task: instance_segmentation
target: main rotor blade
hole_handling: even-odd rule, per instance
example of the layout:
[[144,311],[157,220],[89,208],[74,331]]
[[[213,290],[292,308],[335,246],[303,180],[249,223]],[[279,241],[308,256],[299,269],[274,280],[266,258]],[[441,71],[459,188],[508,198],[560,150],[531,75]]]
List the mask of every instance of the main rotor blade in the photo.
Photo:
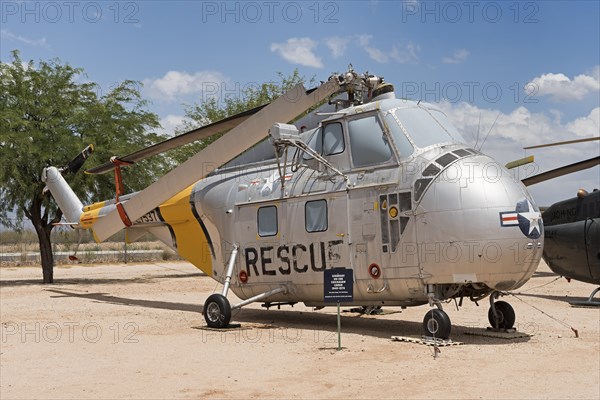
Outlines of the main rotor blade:
[[[182,134],[148,147],[122,157],[118,157],[118,160],[130,163],[134,163],[150,157],[193,142],[231,129],[238,125],[269,104],[265,104],[232,116]],[[114,170],[114,165],[111,161],[85,171],[87,174],[101,174]]]
[[546,144],[538,145],[534,146],[524,147],[525,150],[539,148],[555,146],[569,144],[584,142],[592,141],[596,140],[600,140],[600,137],[591,137],[593,138],[588,138],[580,139],[565,141]]
[[94,233],[99,241],[103,241],[125,227],[125,220],[134,221],[209,174],[215,169],[232,159],[267,136],[269,128],[276,122],[289,122],[314,105],[326,99],[340,87],[336,81],[329,81],[308,95],[302,84],[299,84],[217,140],[196,154],[176,168],[117,208],[99,219],[93,226]]
[[600,156],[565,166],[543,173],[527,178],[523,179],[522,182],[525,186],[529,186],[538,183],[558,177],[582,170],[587,169],[600,164]]

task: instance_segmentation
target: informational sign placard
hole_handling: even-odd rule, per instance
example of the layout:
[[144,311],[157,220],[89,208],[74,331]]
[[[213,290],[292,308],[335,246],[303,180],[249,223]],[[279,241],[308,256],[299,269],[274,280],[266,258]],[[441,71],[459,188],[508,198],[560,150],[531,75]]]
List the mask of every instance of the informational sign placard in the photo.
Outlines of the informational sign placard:
[[353,302],[353,270],[344,268],[335,268],[333,269],[328,269],[324,271],[324,302],[329,303],[336,303]]

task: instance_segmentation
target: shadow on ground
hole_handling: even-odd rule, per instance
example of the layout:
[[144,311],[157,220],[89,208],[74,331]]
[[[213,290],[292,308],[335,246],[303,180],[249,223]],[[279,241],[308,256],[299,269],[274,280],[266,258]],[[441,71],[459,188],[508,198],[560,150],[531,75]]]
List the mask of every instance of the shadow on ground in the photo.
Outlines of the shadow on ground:
[[202,273],[188,273],[186,274],[172,274],[141,276],[130,278],[118,279],[120,278],[96,278],[92,277],[88,278],[59,278],[54,280],[54,283],[50,284],[43,284],[41,279],[0,280],[0,287],[14,287],[32,285],[39,285],[45,287],[50,287],[64,285],[91,285],[98,284],[102,285],[123,284],[135,284],[152,282],[153,280],[169,278],[170,279],[197,277],[206,276]]
[[[284,329],[287,338],[291,340],[301,332],[321,332],[328,337],[337,333],[337,315],[333,310],[329,313],[286,310],[264,310],[245,308],[233,313],[232,321],[242,324],[243,329],[245,324],[263,324],[276,329]],[[423,333],[422,322],[389,319],[384,316],[367,316],[353,313],[341,316],[342,332],[347,333],[388,339],[392,336],[407,336],[419,339]],[[134,299],[112,295],[108,293],[81,293],[60,289],[45,289],[56,294],[50,298],[59,299],[65,297],[86,299],[109,304],[169,310],[173,310],[197,313],[199,324],[204,325],[201,305],[185,303]],[[526,341],[530,338],[508,339],[468,335],[465,333],[484,327],[460,326],[455,325],[451,337],[454,341],[478,345],[490,345],[508,344]],[[427,309],[423,307],[424,316]]]

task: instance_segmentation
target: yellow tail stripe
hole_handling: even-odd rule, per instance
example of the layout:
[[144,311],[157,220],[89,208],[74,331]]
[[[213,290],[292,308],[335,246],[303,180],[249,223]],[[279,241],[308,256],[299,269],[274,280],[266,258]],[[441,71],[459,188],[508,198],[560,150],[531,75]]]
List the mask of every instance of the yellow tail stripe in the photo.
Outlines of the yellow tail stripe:
[[212,257],[209,244],[200,225],[192,211],[192,207],[190,203],[190,197],[193,186],[192,185],[164,203],[159,208],[162,216],[165,222],[171,226],[175,235],[177,243],[177,250],[180,256],[186,259],[209,276],[212,276]]

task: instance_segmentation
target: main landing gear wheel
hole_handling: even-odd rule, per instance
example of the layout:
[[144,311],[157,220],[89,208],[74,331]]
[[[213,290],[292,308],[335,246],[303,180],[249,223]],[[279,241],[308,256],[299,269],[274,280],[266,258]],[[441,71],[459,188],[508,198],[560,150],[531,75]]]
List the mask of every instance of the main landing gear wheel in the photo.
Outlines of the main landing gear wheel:
[[226,328],[229,324],[231,317],[231,307],[227,298],[220,294],[215,293],[208,297],[204,304],[203,313],[207,325],[212,328]]
[[[492,327],[496,329],[512,329],[514,325],[516,317],[515,312],[513,308],[509,303],[502,301],[496,301],[493,306],[489,308],[488,315],[488,319]],[[496,307],[496,313],[497,321],[494,315],[492,307]]]
[[442,310],[436,308],[432,308],[431,310],[427,312],[424,318],[423,323],[423,328],[426,336],[431,337],[442,339],[448,339],[451,331],[451,324],[449,316]]

